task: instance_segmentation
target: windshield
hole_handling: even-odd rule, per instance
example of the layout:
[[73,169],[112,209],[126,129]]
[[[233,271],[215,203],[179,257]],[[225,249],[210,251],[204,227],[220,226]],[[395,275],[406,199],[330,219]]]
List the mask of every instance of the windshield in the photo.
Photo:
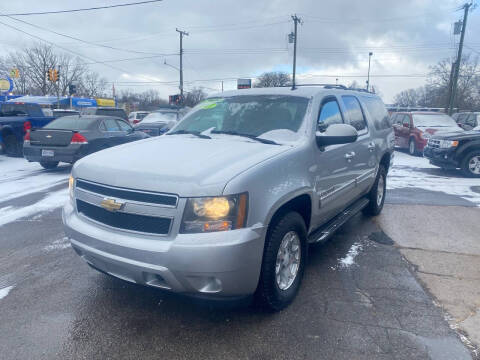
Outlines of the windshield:
[[167,123],[171,121],[176,121],[177,117],[177,113],[175,112],[153,112],[155,113],[151,113],[145,117],[142,121],[142,123],[151,123],[162,122]]
[[51,129],[74,130],[85,130],[89,128],[97,119],[89,119],[84,117],[74,116],[65,116],[56,119],[49,123],[42,128],[47,129]]
[[454,119],[447,115],[443,114],[413,114],[413,118],[415,126],[426,127],[458,127],[458,126]]
[[298,133],[307,109],[309,99],[303,97],[263,95],[263,96],[242,95],[230,97],[207,99],[199,104],[175,127],[174,132],[180,131],[201,132],[211,129],[213,134],[216,131],[242,134],[282,141],[290,141],[298,139]]

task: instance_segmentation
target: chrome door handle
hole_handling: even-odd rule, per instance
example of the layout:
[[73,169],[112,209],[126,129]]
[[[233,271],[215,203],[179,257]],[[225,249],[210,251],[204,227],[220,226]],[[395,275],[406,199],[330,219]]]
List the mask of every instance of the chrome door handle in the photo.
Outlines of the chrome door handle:
[[375,143],[371,142],[373,143],[369,143],[368,146],[369,151],[372,152],[374,151],[376,146]]
[[345,158],[348,160],[352,159],[356,155],[354,151],[352,151],[350,152],[345,154]]

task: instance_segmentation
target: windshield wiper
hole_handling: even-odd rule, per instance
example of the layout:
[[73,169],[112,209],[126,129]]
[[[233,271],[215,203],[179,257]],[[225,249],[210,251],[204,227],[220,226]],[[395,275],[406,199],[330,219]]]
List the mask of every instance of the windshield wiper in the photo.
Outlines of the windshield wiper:
[[244,137],[266,144],[277,145],[281,145],[275,142],[275,141],[257,137],[257,136],[249,134],[240,133],[233,131],[228,131],[212,130],[211,133],[214,134],[223,134]]
[[176,131],[171,133],[165,134],[168,135],[185,134],[190,134],[198,137],[204,139],[211,139],[211,137],[200,133],[201,132],[195,131],[182,130],[178,130]]

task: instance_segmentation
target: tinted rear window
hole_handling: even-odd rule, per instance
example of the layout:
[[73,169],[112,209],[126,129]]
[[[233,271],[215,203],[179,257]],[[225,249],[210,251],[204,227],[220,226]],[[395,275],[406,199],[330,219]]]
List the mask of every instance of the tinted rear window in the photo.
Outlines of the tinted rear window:
[[[367,108],[368,111],[374,123],[376,130],[382,130],[387,129],[392,127],[392,124],[386,108],[382,101],[378,98],[372,97],[362,97],[362,99]],[[395,119],[398,120],[398,118]]]
[[97,119],[88,119],[84,117],[72,116],[65,116],[67,117],[62,117],[54,120],[48,124],[44,126],[44,128],[51,129],[78,130],[87,130]]

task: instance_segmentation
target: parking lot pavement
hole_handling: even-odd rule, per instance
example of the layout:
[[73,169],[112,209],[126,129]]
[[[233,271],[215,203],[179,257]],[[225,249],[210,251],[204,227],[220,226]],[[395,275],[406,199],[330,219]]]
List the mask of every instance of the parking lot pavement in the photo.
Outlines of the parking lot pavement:
[[[186,359],[190,358],[323,359],[470,359],[474,350],[462,343],[459,336],[445,320],[449,316],[441,307],[456,313],[442,302],[456,304],[444,291],[436,292],[427,277],[450,269],[462,271],[458,259],[442,260],[450,255],[448,246],[454,246],[449,232],[437,250],[432,232],[438,221],[454,230],[457,226],[445,213],[432,212],[428,222],[425,218],[413,219],[421,210],[406,216],[412,194],[434,191],[438,196],[418,196],[422,203],[436,197],[436,204],[443,205],[458,201],[469,202],[454,211],[468,224],[473,220],[461,211],[477,211],[475,198],[442,192],[442,185],[432,189],[414,188],[401,179],[409,166],[413,177],[419,177],[428,167],[423,158],[408,158],[403,154],[395,160],[403,167],[400,172],[392,171],[389,180],[395,187],[395,201],[386,207],[383,215],[374,221],[359,215],[350,221],[327,244],[311,248],[309,263],[299,296],[289,308],[277,314],[266,314],[246,304],[240,307],[232,305],[205,303],[116,280],[90,269],[73,252],[62,230],[59,205],[67,198],[66,185],[69,169],[65,168],[52,173],[33,167],[29,176],[48,177],[43,186],[36,188],[33,181],[27,193],[18,191],[6,201],[0,200],[0,270],[0,358],[10,359],[119,358],[157,358]],[[414,228],[429,234],[429,247],[417,250],[409,243],[418,238]],[[445,277],[445,282],[439,281],[439,288],[456,285],[459,299],[461,292],[471,290],[453,277]],[[11,166],[10,181],[3,177],[7,185],[24,178]],[[426,262],[421,250],[432,250],[431,263]],[[467,229],[462,229],[461,237],[471,236]],[[394,230],[397,216],[404,218]],[[401,231],[410,227],[412,232]],[[464,243],[467,248],[472,239]]]

